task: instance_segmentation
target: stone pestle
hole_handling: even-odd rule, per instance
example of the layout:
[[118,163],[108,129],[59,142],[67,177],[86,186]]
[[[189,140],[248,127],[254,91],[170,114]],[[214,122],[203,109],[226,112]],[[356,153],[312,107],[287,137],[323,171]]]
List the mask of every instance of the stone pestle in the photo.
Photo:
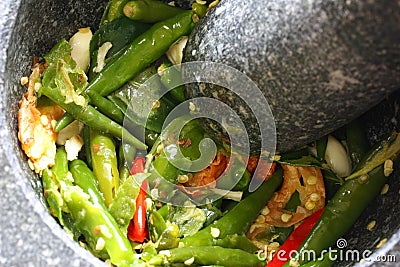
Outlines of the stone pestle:
[[[210,61],[226,64],[239,70],[252,79],[267,99],[275,119],[276,129],[277,150],[282,152],[297,148],[337,129],[365,112],[400,87],[400,1],[386,0],[342,0],[338,1],[328,0],[222,0],[197,26],[189,38],[184,55],[184,61]],[[207,84],[200,90],[198,84],[186,85],[186,93],[189,98],[205,96],[216,98],[231,106],[242,118],[248,132],[252,152],[260,151],[260,134],[255,117],[248,117],[249,107],[235,95],[229,94],[228,89],[220,88]],[[213,122],[205,120],[204,124],[208,126]],[[219,134],[225,132],[220,127]]]

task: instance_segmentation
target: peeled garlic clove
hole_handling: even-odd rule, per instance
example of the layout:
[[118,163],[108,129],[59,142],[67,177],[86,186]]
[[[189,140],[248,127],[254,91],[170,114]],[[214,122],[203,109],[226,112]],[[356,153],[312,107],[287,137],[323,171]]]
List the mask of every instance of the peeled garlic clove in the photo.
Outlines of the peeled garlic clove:
[[338,175],[341,177],[345,177],[351,174],[351,163],[350,158],[346,150],[342,144],[335,138],[329,134],[328,138],[326,150],[325,155],[325,159],[330,168]]
[[188,40],[188,36],[183,36],[183,37],[173,44],[171,46],[167,52],[166,53],[167,56],[173,65],[177,65],[182,63],[183,54],[183,50],[185,47]]
[[112,47],[112,43],[110,42],[105,42],[99,47],[97,55],[97,66],[94,68],[93,69],[94,72],[99,73],[104,67],[106,63],[105,62],[106,56],[108,52]]
[[80,28],[77,33],[76,33],[70,38],[69,43],[72,47],[71,55],[77,64],[78,67],[85,71],[88,69],[90,62],[90,53],[89,51],[90,41],[92,37],[92,33],[90,29],[91,28]]

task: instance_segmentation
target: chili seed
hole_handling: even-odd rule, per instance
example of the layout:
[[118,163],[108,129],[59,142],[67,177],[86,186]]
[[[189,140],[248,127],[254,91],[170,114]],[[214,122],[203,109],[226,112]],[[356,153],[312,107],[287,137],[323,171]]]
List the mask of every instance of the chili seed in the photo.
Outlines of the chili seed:
[[34,84],[34,89],[37,93],[39,91],[42,86],[42,84],[38,82]]
[[178,175],[178,182],[181,183],[186,183],[189,179],[188,175]]
[[310,201],[307,201],[305,205],[306,209],[309,210],[313,210],[315,207],[315,203]]
[[105,244],[105,240],[101,237],[99,237],[96,243],[96,245],[95,249],[98,251],[100,251],[104,248]]
[[259,215],[256,219],[256,223],[264,223],[265,221],[265,217],[263,215]]
[[385,184],[382,189],[381,191],[381,195],[383,195],[387,193],[389,189],[389,185],[387,184]]
[[300,266],[300,265],[297,259],[290,259],[289,264],[290,267],[296,267]]
[[369,175],[367,174],[363,174],[365,175],[361,175],[359,178],[359,181],[362,183],[366,182],[369,178]]
[[274,248],[272,249],[276,249],[279,248],[280,244],[277,242],[273,242],[269,244],[269,247]]
[[288,222],[292,217],[292,215],[290,214],[285,214],[285,213],[281,215],[281,220],[284,222]]
[[22,84],[20,85],[25,85],[29,82],[29,78],[25,76],[26,77],[21,77],[20,83]]
[[376,224],[376,222],[377,221],[373,220],[367,225],[367,230],[372,231]]
[[378,249],[382,247],[387,241],[387,238],[382,239],[377,245],[376,248],[378,248]]
[[389,159],[385,161],[384,164],[384,173],[385,177],[391,176],[390,175],[393,171],[393,161]]
[[194,263],[195,258],[193,257],[189,258],[188,260],[184,261],[184,264],[189,266],[190,265]]
[[310,185],[315,185],[317,182],[317,178],[314,176],[310,176],[307,180],[307,184]]
[[211,232],[211,236],[214,238],[218,238],[220,234],[220,230],[217,228],[213,228],[212,226],[210,230]]
[[53,129],[55,128],[57,121],[53,119],[51,122],[51,125]]
[[256,227],[257,226],[253,224],[253,226],[252,224],[249,230],[250,235],[252,233],[253,233]]
[[320,199],[320,195],[317,193],[312,193],[310,196],[310,200],[313,201],[319,201]]
[[265,216],[269,214],[270,212],[269,208],[266,206],[262,209],[261,214]]
[[161,255],[163,255],[167,257],[171,257],[171,254],[169,250],[162,250],[158,253]]
[[49,121],[47,116],[45,115],[41,115],[40,118],[41,124],[44,126],[48,125]]

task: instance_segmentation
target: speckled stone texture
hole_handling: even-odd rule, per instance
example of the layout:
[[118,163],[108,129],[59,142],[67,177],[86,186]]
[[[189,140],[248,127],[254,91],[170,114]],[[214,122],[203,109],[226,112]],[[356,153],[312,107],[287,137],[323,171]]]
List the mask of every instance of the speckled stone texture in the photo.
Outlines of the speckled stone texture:
[[[310,0],[303,1],[281,0],[223,0],[216,8],[212,10],[193,32],[185,53],[185,61],[203,60],[224,63],[245,73],[255,82],[266,97],[274,115],[277,127],[277,150],[286,151],[308,143],[328,133],[361,114],[400,86],[400,6],[398,1],[386,0],[356,1]],[[205,96],[212,97],[216,89],[201,90],[193,84],[188,87],[187,94],[192,97]],[[260,140],[254,117],[251,119],[244,118],[251,139]],[[236,99],[231,100],[223,93],[217,97],[228,104],[234,103],[231,107],[241,114],[245,105]],[[256,146],[252,146],[254,151],[260,148]]]
[[[15,267],[72,266],[106,266],[70,239],[48,213],[42,201],[40,182],[27,165],[17,140],[16,129],[17,102],[25,89],[19,85],[20,76],[28,75],[32,57],[36,55],[42,55],[62,37],[69,37],[78,27],[93,26],[97,25],[105,0],[100,5],[98,1],[38,1],[2,0],[0,4],[0,190],[0,266]],[[388,242],[380,249],[374,255],[396,255],[397,263],[378,263],[373,266],[399,266],[400,258],[400,245],[396,245],[400,239],[399,224],[400,224],[399,181],[400,174],[398,170],[389,182],[390,188],[388,193],[373,203],[346,237],[349,241],[349,247],[363,249],[368,248],[372,249],[381,238],[388,238]],[[368,128],[371,143],[377,142],[388,130],[400,127],[400,95],[398,94],[387,102],[370,112],[364,119]],[[365,227],[372,219],[377,221],[375,230],[371,233]],[[347,263],[340,263],[339,266],[343,266]]]
[[24,89],[19,83],[21,77],[28,75],[33,56],[41,56],[62,37],[68,38],[80,27],[93,26],[97,25],[106,1],[21,1],[4,1],[0,2],[0,144],[0,186],[1,190],[0,207],[0,266],[69,266],[73,267],[84,266],[100,266],[105,265],[69,238],[54,219],[49,215],[43,203],[41,193],[41,185],[37,177],[29,168],[18,143],[16,132],[16,119],[18,103]]

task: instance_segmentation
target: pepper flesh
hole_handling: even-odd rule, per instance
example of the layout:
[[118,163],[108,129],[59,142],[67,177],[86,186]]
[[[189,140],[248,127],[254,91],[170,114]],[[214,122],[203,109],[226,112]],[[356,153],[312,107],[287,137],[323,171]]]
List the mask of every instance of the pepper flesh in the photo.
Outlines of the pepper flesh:
[[[136,199],[136,209],[133,218],[130,222],[128,229],[128,238],[133,241],[141,243],[149,236],[148,231],[146,216],[146,193],[148,186],[147,180],[143,180],[140,189],[139,193]],[[133,175],[144,172],[145,159],[141,157],[137,157],[134,161],[131,171],[131,175]]]
[[143,243],[148,236],[148,229],[146,219],[146,196],[147,182],[148,181],[144,180],[141,186],[138,197],[136,199],[136,208],[133,219],[130,223],[128,227],[128,238],[133,241]]

